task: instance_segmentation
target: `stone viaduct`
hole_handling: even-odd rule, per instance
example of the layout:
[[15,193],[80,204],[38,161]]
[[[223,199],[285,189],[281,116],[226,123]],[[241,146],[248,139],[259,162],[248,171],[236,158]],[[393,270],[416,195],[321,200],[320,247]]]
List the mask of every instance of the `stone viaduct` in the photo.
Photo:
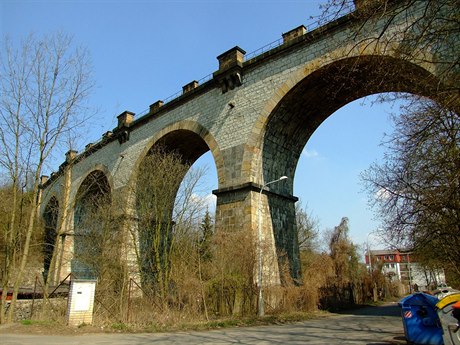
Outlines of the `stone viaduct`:
[[[104,192],[120,202],[129,204],[126,189],[128,184],[135,182],[136,171],[151,148],[160,143],[169,149],[179,151],[190,163],[211,150],[218,176],[218,189],[212,192],[217,196],[215,220],[216,230],[225,232],[244,231],[253,235],[256,242],[258,228],[259,192],[264,184],[285,175],[288,179],[272,185],[261,193],[262,239],[265,244],[264,262],[271,270],[270,283],[280,282],[279,264],[288,259],[291,275],[295,278],[300,276],[299,252],[295,225],[295,203],[297,199],[293,194],[293,181],[297,163],[303,149],[313,132],[327,117],[346,104],[361,97],[381,92],[408,92],[423,95],[434,85],[440,67],[430,60],[430,51],[420,62],[400,58],[397,52],[398,45],[389,38],[410,20],[416,17],[421,2],[415,2],[414,6],[401,13],[386,30],[384,35],[377,40],[385,23],[376,19],[363,25],[352,13],[313,30],[300,26],[284,34],[276,44],[249,56],[242,48],[235,47],[218,56],[218,70],[200,84],[196,80],[184,86],[179,96],[166,102],[157,101],[151,105],[147,113],[137,117],[127,110],[118,116],[118,127],[103,134],[99,142],[87,145],[84,152],[69,151],[58,171],[42,181],[41,211],[49,233],[60,233],[64,259],[59,265],[61,278],[70,271],[69,261],[76,245],[78,229],[73,223],[78,212],[77,197],[90,178],[96,178],[105,180]],[[359,35],[354,34],[357,26],[362,26]]]

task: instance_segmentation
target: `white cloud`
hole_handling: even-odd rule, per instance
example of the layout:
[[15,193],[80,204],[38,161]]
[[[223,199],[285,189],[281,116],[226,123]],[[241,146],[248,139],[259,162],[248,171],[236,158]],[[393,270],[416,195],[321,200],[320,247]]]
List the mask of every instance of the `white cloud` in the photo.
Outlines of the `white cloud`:
[[204,205],[206,207],[211,211],[215,209],[216,205],[216,201],[217,199],[215,195],[211,193],[206,195],[199,195],[194,193],[191,197],[191,202],[198,204]]
[[216,206],[216,204],[217,196],[211,193],[205,196],[204,197],[205,201],[209,208],[209,210],[214,210]]
[[312,149],[314,150],[309,150],[305,149],[304,151],[303,149],[302,155],[307,158],[314,158],[319,156],[319,154],[316,150]]

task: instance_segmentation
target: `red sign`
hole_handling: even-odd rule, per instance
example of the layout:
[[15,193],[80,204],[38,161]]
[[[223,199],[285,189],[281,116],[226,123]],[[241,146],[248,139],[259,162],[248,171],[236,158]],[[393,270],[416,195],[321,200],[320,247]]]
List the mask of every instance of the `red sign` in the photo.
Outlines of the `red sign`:
[[412,312],[410,311],[405,311],[404,314],[404,318],[411,318],[412,316]]

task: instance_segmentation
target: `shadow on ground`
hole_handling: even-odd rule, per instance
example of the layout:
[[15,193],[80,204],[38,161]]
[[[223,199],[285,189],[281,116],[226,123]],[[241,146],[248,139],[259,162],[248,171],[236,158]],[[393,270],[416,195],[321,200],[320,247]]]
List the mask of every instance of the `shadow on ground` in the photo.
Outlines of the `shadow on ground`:
[[367,305],[354,309],[338,311],[337,314],[348,315],[374,316],[388,316],[401,317],[401,313],[400,308],[396,302],[395,302],[380,306],[371,306]]

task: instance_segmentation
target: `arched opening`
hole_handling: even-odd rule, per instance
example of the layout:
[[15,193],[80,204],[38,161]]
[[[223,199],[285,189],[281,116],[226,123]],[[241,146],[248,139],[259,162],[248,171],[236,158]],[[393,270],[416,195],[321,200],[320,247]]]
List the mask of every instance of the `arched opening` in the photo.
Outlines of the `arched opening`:
[[56,243],[58,221],[59,211],[59,203],[56,197],[52,197],[46,206],[43,214],[44,226],[44,239],[43,243],[44,263],[44,267],[43,276],[45,280],[47,279],[50,269],[53,254]]
[[[351,238],[355,244],[366,244],[368,233],[378,228],[379,224],[368,204],[369,200],[365,192],[361,174],[375,162],[382,162],[385,152],[385,148],[382,144],[394,130],[391,121],[391,116],[399,112],[404,102],[380,102],[379,97],[392,96],[379,94],[359,99],[349,103],[336,111],[323,122],[312,135],[304,148],[297,164],[293,190],[295,195],[299,197],[302,209],[315,221],[319,231],[331,230],[338,225],[342,217],[348,217],[350,221],[350,232]],[[377,236],[369,236],[370,244],[377,241]]]
[[337,61],[314,72],[296,85],[278,104],[269,117],[263,141],[263,161],[262,165],[264,181],[272,181],[284,175],[289,177],[286,183],[274,184],[268,199],[273,229],[280,267],[288,261],[291,275],[294,279],[300,277],[300,266],[296,232],[294,199],[290,199],[286,196],[292,196],[294,176],[300,156],[310,137],[323,121],[337,110],[356,99],[382,92],[406,92],[422,95],[433,95],[432,89],[438,85],[427,71],[410,63],[390,57],[366,56]]
[[[154,143],[140,163],[135,184],[137,229],[139,248],[138,263],[140,270],[143,288],[153,290],[164,300],[169,293],[172,285],[176,291],[180,289],[180,278],[171,276],[172,259],[174,255],[184,255],[189,251],[179,247],[187,244],[185,237],[190,235],[190,232],[196,231],[197,224],[192,218],[197,216],[194,212],[200,211],[196,208],[197,197],[196,188],[206,176],[200,173],[196,174],[196,168],[193,164],[203,156],[212,161],[212,155],[204,155],[210,150],[205,140],[194,131],[186,129],[179,129],[166,134]],[[182,258],[182,263],[193,259]],[[176,262],[175,272],[180,272]]]
[[102,258],[104,250],[110,249],[112,257],[115,259],[117,247],[110,245],[116,235],[117,231],[116,227],[112,228],[111,223],[112,219],[111,215],[113,211],[111,208],[111,189],[107,178],[103,171],[99,170],[95,170],[88,175],[82,183],[77,193],[74,212],[74,259],[72,263],[72,272],[79,278],[92,278],[100,276],[105,262]]

